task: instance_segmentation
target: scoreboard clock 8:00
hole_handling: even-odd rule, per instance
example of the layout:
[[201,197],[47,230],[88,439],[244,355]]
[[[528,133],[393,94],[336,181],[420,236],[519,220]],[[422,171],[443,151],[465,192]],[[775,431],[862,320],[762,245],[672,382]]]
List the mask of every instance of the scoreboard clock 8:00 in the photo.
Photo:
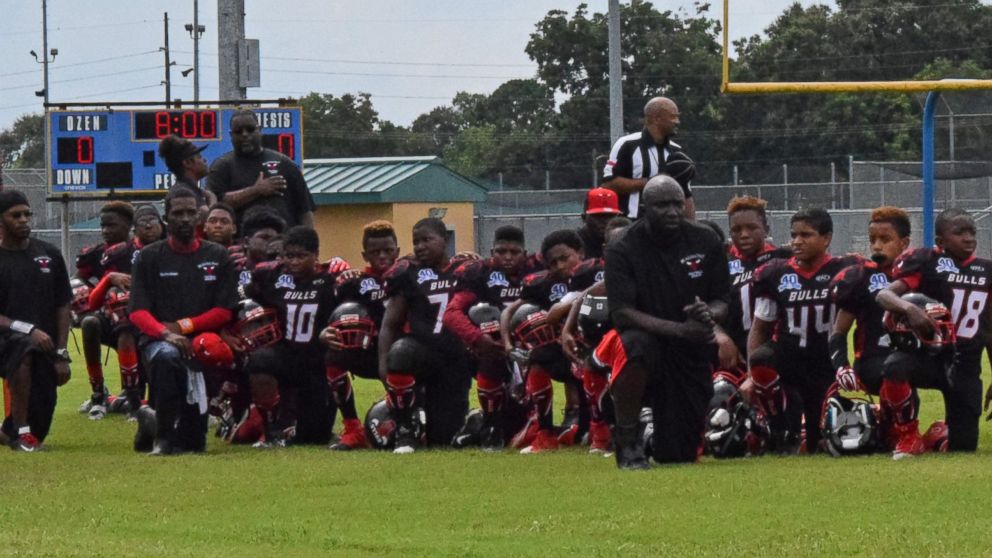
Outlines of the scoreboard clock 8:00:
[[[230,119],[240,108],[191,108],[160,110],[99,110],[49,111],[46,116],[51,149],[51,164],[49,180],[51,194],[90,195],[160,193],[174,183],[174,178],[157,153],[158,143],[167,135],[175,135],[207,147],[202,153],[209,163],[232,149],[230,141]],[[263,146],[281,152],[302,167],[302,131],[301,108],[253,108],[261,125]]]

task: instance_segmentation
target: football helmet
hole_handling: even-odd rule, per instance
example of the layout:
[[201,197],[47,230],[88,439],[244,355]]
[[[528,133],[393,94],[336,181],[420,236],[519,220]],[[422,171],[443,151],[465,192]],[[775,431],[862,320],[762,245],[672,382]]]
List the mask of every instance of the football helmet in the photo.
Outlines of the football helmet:
[[907,293],[900,298],[924,310],[936,323],[936,328],[931,338],[925,339],[918,336],[910,326],[907,319],[903,316],[898,317],[888,311],[884,314],[883,323],[888,332],[892,345],[898,349],[905,351],[913,351],[924,349],[935,354],[954,347],[956,340],[956,329],[949,310],[944,304],[920,293]]
[[578,323],[578,327],[582,343],[589,347],[596,347],[608,331],[612,328],[606,296],[585,295],[580,304]]
[[89,304],[89,297],[92,289],[88,284],[79,278],[73,277],[70,281],[70,285],[72,293],[72,299],[70,307],[74,323],[78,324],[80,317],[88,310]]
[[112,325],[116,325],[127,321],[127,309],[130,297],[130,293],[113,285],[108,290],[104,298],[103,312]]
[[232,327],[232,334],[240,338],[245,345],[251,350],[275,344],[283,339],[283,332],[276,311],[271,309],[267,309],[250,299],[245,299],[238,302],[236,316],[237,320]]
[[[391,450],[395,443],[397,424],[392,415],[391,409],[385,399],[381,399],[370,407],[365,417],[364,426],[367,438],[373,448],[381,450]],[[413,415],[414,436],[419,440],[423,441],[425,420],[424,410],[415,407]]]
[[336,307],[331,314],[328,326],[338,329],[338,334],[342,348],[346,350],[350,349],[365,350],[370,348],[377,334],[376,324],[367,310],[362,304],[355,302],[345,302]]
[[877,411],[869,394],[848,397],[840,395],[836,382],[830,388],[824,401],[820,425],[823,440],[829,453],[836,457],[840,456],[873,453],[878,447],[879,429]]
[[738,388],[744,376],[719,369],[713,375],[714,396],[711,400],[705,426],[704,441],[710,454],[719,459],[760,455],[764,453],[770,434],[770,429],[763,415],[757,408],[750,405],[742,396]]
[[498,340],[501,336],[500,327],[500,317],[501,313],[498,308],[488,303],[480,302],[470,307],[467,314],[472,323],[478,326],[483,333],[489,335],[493,338]]
[[548,313],[536,305],[527,303],[520,306],[513,315],[511,319],[511,330],[514,341],[525,350],[531,351],[557,342],[557,335],[553,328],[546,322]]

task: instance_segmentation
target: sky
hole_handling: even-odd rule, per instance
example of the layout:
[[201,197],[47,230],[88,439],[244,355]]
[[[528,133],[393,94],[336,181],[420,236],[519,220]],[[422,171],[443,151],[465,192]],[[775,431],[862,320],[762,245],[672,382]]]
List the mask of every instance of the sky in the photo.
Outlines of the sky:
[[[406,127],[420,114],[449,103],[456,92],[488,93],[509,79],[534,77],[536,67],[523,52],[531,32],[549,10],[558,9],[572,13],[581,2],[566,0],[245,0],[245,37],[260,40],[261,87],[248,89],[248,98],[259,99],[300,96],[312,91],[334,94],[368,92],[381,118]],[[58,54],[49,66],[50,101],[135,101],[164,100],[164,13],[168,11],[173,98],[193,99],[193,76],[183,77],[180,72],[193,67],[193,42],[183,25],[193,21],[193,1],[48,0],[49,49],[58,48]],[[42,100],[34,94],[43,87],[43,67],[29,52],[43,53],[41,0],[0,0],[4,23],[0,36],[0,129],[6,129],[22,114],[42,111]],[[794,0],[730,0],[730,38],[760,34]],[[200,99],[217,99],[217,0],[199,0],[199,22],[207,28],[200,42]],[[660,0],[653,3],[659,9],[695,13],[693,1]],[[606,12],[608,0],[588,0],[589,12]],[[710,15],[722,18],[722,2],[713,0]],[[802,5],[834,2],[801,0]]]

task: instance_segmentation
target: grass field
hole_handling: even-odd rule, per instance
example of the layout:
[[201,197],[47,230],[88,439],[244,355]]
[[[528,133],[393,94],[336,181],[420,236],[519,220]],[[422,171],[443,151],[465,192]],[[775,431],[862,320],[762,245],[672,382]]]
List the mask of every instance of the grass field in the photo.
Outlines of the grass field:
[[[895,463],[886,456],[838,459],[823,456],[719,461],[707,458],[699,465],[658,467],[648,472],[617,472],[613,461],[573,448],[549,455],[485,454],[479,451],[422,451],[408,457],[376,452],[333,453],[321,448],[295,448],[273,451],[228,446],[211,437],[208,454],[161,459],[135,454],[129,449],[134,427],[118,415],[93,423],[75,411],[89,391],[81,359],[76,360],[73,379],[63,390],[47,452],[35,454],[0,453],[5,478],[0,488],[0,555],[221,556],[753,556],[860,555],[925,556],[992,556],[992,469],[990,429],[984,427],[978,455],[934,455]],[[943,412],[937,399],[925,393],[923,427]],[[360,404],[367,405],[382,389],[367,381],[356,386]],[[117,373],[107,373],[110,387],[118,387]]]

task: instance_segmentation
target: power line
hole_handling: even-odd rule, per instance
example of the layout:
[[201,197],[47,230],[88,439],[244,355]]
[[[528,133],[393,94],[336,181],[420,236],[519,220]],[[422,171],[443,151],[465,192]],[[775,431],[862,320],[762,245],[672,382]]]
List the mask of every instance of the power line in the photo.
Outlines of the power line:
[[[137,57],[160,52],[157,50],[153,50],[143,52],[119,56],[105,58],[68,64],[59,64],[58,68],[61,69],[95,64],[105,62]],[[37,73],[37,70],[30,70],[28,71],[15,72],[4,74],[0,74],[0,78],[5,77],[9,77],[19,75],[24,75]]]
[[[162,65],[157,65],[130,70],[126,70],[102,74],[97,74],[74,78],[60,80],[51,82],[54,84],[60,84],[83,81],[93,79],[105,77],[113,77],[126,74],[131,74],[146,71],[153,69],[161,69]],[[38,86],[36,85],[25,85],[0,88],[0,91],[5,91],[34,88]]]

